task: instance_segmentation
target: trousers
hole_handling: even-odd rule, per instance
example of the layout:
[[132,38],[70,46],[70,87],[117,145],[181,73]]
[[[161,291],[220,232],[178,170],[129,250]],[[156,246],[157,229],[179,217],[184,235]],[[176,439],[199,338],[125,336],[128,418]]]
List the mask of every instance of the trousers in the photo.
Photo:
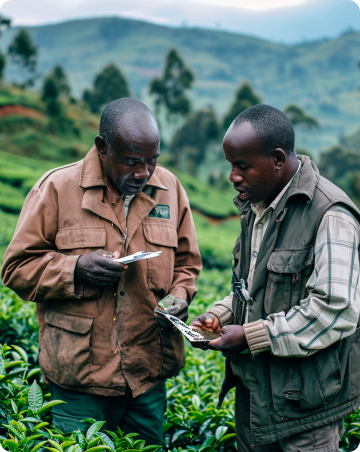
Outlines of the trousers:
[[238,452],[333,452],[338,452],[342,450],[339,447],[339,442],[343,433],[343,421],[337,421],[322,427],[302,432],[274,443],[259,445],[255,447],[250,428],[250,395],[248,390],[243,384],[240,378],[237,377],[236,386],[235,415],[237,448]]
[[52,407],[53,424],[66,433],[79,429],[84,432],[89,428],[90,424],[81,419],[92,418],[98,421],[106,421],[102,429],[115,431],[118,426],[125,434],[132,433],[138,433],[137,439],[145,440],[148,445],[162,445],[163,428],[166,405],[166,383],[164,381],[134,399],[128,386],[124,396],[103,396],[65,389],[53,383],[50,383],[51,400],[61,400],[67,403]]

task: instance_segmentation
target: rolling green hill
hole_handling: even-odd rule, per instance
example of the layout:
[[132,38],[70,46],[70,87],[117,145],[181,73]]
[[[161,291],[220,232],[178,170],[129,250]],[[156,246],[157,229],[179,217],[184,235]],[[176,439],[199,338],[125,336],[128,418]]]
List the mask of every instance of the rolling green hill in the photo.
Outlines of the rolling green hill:
[[[195,72],[196,82],[192,95],[196,107],[213,104],[218,114],[223,114],[231,101],[235,89],[243,79],[249,80],[265,102],[282,109],[288,102],[297,102],[321,120],[322,132],[310,134],[298,131],[299,144],[316,152],[332,145],[339,135],[344,135],[356,128],[360,122],[360,97],[358,90],[360,79],[357,63],[360,58],[360,33],[349,32],[336,39],[291,46],[277,44],[249,36],[224,32],[193,28],[173,28],[132,20],[113,17],[71,21],[58,24],[29,28],[39,49],[40,60],[39,71],[43,75],[55,64],[62,64],[70,76],[74,92],[79,96],[84,88],[90,85],[96,73],[107,63],[114,62],[122,67],[128,79],[134,96],[150,103],[147,93],[149,80],[160,73],[166,53],[171,46],[175,46]],[[10,29],[3,34],[0,41],[0,48],[6,49],[17,29]],[[7,80],[14,78],[16,69],[11,64],[7,71]]]

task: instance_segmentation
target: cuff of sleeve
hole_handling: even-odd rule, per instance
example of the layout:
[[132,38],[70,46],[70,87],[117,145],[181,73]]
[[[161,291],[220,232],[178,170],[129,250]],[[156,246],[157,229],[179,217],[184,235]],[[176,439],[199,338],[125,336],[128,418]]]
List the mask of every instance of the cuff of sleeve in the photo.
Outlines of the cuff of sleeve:
[[182,287],[175,287],[171,289],[170,294],[171,295],[175,298],[179,298],[186,301],[189,304],[187,291]]
[[214,306],[209,310],[207,312],[215,315],[219,320],[221,327],[226,326],[224,325],[230,324],[233,319],[233,314],[231,310],[223,306]]
[[61,280],[64,286],[64,294],[65,298],[81,298],[83,291],[83,287],[75,288],[74,277],[74,273],[77,262],[80,257],[79,255],[71,255],[67,256],[61,273]]
[[246,324],[243,325],[245,336],[251,352],[252,356],[256,356],[260,353],[271,349],[271,344],[270,339],[263,320],[258,320],[258,321]]

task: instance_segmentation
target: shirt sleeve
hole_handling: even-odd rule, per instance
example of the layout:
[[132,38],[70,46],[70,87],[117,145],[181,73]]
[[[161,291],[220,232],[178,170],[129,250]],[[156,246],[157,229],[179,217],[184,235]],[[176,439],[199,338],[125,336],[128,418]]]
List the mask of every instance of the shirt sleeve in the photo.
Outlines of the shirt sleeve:
[[206,312],[213,314],[217,316],[220,322],[221,327],[232,323],[234,318],[233,312],[232,310],[233,292],[232,292],[222,300],[218,301]]
[[359,294],[359,224],[351,212],[344,207],[334,206],[326,212],[319,227],[315,243],[315,256],[314,269],[307,283],[306,288],[309,293],[308,297],[300,301],[300,305],[293,307],[287,314],[280,312],[269,315],[266,320],[260,320],[244,325],[245,333],[252,356],[269,349],[272,354],[281,357],[304,357],[313,354],[354,333],[358,324],[360,299]]
[[55,244],[55,240],[57,232],[57,221],[54,211],[44,199],[38,188],[33,188],[27,197],[21,212],[13,238],[6,251],[2,269],[3,284],[13,289],[22,299],[29,301],[42,302],[50,299],[81,298],[84,290],[75,288],[74,281],[74,271],[79,256],[75,255],[68,256],[59,252]]
[[190,304],[196,293],[195,281],[199,274],[202,267],[201,258],[197,242],[195,227],[191,212],[188,198],[183,188],[179,183],[178,192],[179,216],[177,235],[178,233],[178,246],[175,254],[175,258],[172,285],[170,291],[171,295],[185,300]]

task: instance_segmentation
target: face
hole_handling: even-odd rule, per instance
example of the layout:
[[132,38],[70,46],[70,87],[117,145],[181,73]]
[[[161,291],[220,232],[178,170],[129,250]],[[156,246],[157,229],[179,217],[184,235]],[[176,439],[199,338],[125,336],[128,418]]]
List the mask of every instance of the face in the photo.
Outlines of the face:
[[235,188],[239,193],[239,199],[244,202],[249,201],[252,203],[257,203],[261,201],[272,201],[282,189],[281,185],[283,180],[282,170],[286,159],[285,154],[281,149],[277,149],[271,157],[264,156],[259,141],[253,128],[250,123],[246,122],[234,127],[231,126],[225,136],[223,143],[223,147],[226,159],[230,162],[232,168],[229,178]]
[[157,127],[153,130],[142,131],[140,127],[136,128],[134,125],[134,129],[130,134],[123,131],[118,133],[114,143],[110,146],[100,137],[96,137],[95,142],[100,154],[101,162],[108,182],[119,194],[130,195],[134,195],[142,191],[148,181],[155,170],[158,158],[160,154],[159,147],[159,135]]

